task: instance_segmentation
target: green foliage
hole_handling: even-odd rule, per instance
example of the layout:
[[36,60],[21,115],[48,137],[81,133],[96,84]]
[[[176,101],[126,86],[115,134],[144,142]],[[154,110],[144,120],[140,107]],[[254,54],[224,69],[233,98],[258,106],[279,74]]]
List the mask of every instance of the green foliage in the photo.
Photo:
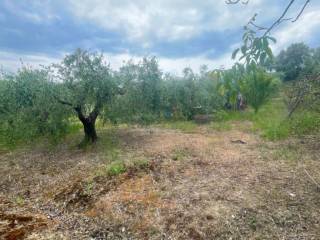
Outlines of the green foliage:
[[[276,39],[268,35],[264,35],[258,38],[256,31],[252,30],[249,26],[245,26],[244,29],[243,39],[242,37],[243,42],[242,47],[238,48],[233,52],[232,57],[234,60],[237,56],[239,52],[241,56],[240,55],[239,62],[244,61],[244,65],[247,67],[256,66],[258,65],[263,66],[273,61],[273,55],[272,51],[270,47],[270,42],[276,43]],[[251,20],[253,23],[255,17]]]
[[[118,71],[112,71],[104,61],[103,55],[80,50],[65,57],[62,63],[48,69],[35,70],[23,68],[15,75],[3,75],[0,84],[0,142],[11,145],[20,142],[32,141],[39,137],[45,137],[57,141],[66,134],[78,132],[82,123],[87,137],[88,128],[95,133],[95,123],[99,115],[103,118],[97,120],[99,127],[105,128],[104,124],[136,123],[146,125],[155,123],[165,128],[176,129],[186,132],[193,132],[197,130],[197,125],[191,121],[202,115],[213,116],[215,121],[210,127],[219,130],[228,130],[232,128],[231,121],[251,121],[255,130],[260,129],[263,135],[270,139],[280,139],[288,136],[314,132],[317,128],[316,115],[308,116],[304,119],[298,120],[299,114],[295,114],[292,120],[286,120],[287,111],[281,101],[269,100],[276,94],[279,84],[278,73],[270,73],[266,69],[272,66],[273,56],[269,45],[276,40],[269,36],[257,37],[255,32],[246,27],[243,39],[243,46],[233,53],[235,59],[240,52],[240,61],[230,69],[209,71],[206,66],[202,66],[198,75],[189,68],[185,68],[181,76],[162,73],[155,57],[145,58],[137,64],[130,60]],[[312,50],[299,45],[291,48],[300,50],[292,66],[302,76],[317,76],[320,68],[320,49]],[[291,87],[294,96],[299,96],[299,89],[309,89],[297,112],[308,108],[308,112],[319,112],[319,85],[318,76],[312,81],[296,81],[300,87]],[[113,160],[121,160],[112,140],[103,136],[102,141],[108,149],[107,158]],[[279,58],[278,64],[285,64],[285,57],[291,56],[292,49],[288,48]],[[245,110],[247,104],[249,108]]]
[[63,81],[59,86],[58,98],[65,102],[70,103],[70,107],[76,108],[79,107],[84,115],[89,115],[96,107],[100,112],[104,105],[110,101],[112,97],[117,91],[117,87],[112,76],[109,66],[104,63],[103,55],[89,52],[79,49],[72,54],[66,56],[61,64],[54,65],[58,71],[58,75],[57,77]]
[[109,67],[104,61],[103,55],[92,53],[78,49],[72,54],[66,56],[61,64],[54,65],[57,75],[54,77],[62,80],[62,84],[59,84],[59,90],[55,94],[57,102],[61,104],[69,107],[70,111],[74,111],[83,125],[85,136],[80,146],[85,146],[89,143],[93,143],[97,141],[97,136],[95,128],[95,123],[97,118],[104,109],[106,104],[110,103],[115,94],[119,94],[119,89],[116,83]]
[[110,164],[106,167],[106,172],[108,176],[116,176],[121,174],[125,172],[126,172],[126,167],[123,161],[118,161],[114,162]]
[[243,77],[245,73],[245,69],[243,65],[239,64],[235,64],[231,69],[227,70],[219,71],[217,72],[219,80],[219,82],[217,86],[218,91],[220,95],[224,100],[223,105],[227,108],[234,109],[232,110],[237,110],[238,101],[237,103],[238,96],[241,90],[241,80]]
[[261,106],[266,103],[266,102],[272,94],[274,94],[279,82],[272,75],[267,73],[261,69],[255,69],[257,70],[246,73],[243,78],[241,84],[241,92],[245,98],[247,102],[255,111],[257,113]]
[[269,139],[276,139],[276,137],[272,137],[276,134],[281,133],[277,130],[281,124],[286,118],[286,108],[281,98],[273,98],[266,104],[262,106],[258,113],[255,113],[253,109],[248,109],[244,111],[220,111],[215,115],[214,122],[211,123],[211,127],[218,130],[221,126],[221,130],[227,130],[232,129],[232,123],[239,121],[248,121],[252,123],[252,126],[244,130],[257,131],[261,131],[261,135]]
[[297,43],[290,45],[286,50],[282,50],[276,59],[275,69],[280,72],[284,72],[284,79],[285,81],[296,80],[299,75],[310,71],[312,67],[312,52],[311,50],[308,46],[303,43]]
[[288,111],[288,117],[290,117],[298,110],[310,110],[320,112],[320,97],[319,99],[320,91],[320,75],[317,68],[315,68],[315,73],[310,74],[302,76],[297,80],[287,84],[285,88],[285,100],[287,105]]
[[263,68],[252,65],[246,68],[240,64],[235,64],[230,70],[220,71],[219,74],[219,79],[218,89],[219,93],[225,100],[224,105],[227,109],[240,110],[242,104],[238,101],[244,101],[255,109],[256,113],[262,105],[266,103],[272,94],[276,92],[277,87],[280,83],[274,75],[266,72]]
[[165,120],[192,120],[195,114],[207,114],[222,106],[222,99],[217,92],[218,79],[215,73],[207,71],[206,67],[202,67],[200,74],[196,74],[189,68],[184,69],[182,77],[174,76],[169,74],[163,75],[159,69],[158,64],[155,58],[144,58],[143,61],[136,64],[130,61],[124,65],[116,75],[124,90],[124,94],[115,97],[108,109],[107,114],[112,123],[131,122],[141,124],[149,124]]
[[299,111],[289,119],[287,117],[287,108],[281,96],[271,98],[269,102],[262,106],[258,113],[256,113],[250,109],[241,112],[239,111],[220,111],[215,115],[214,122],[212,122],[210,126],[214,129],[219,130],[228,130],[233,128],[232,123],[239,121],[248,121],[252,123],[252,127],[245,130],[247,130],[260,132],[262,137],[274,141],[284,139],[293,136],[301,136],[311,134],[319,134],[320,128],[320,115],[318,112],[310,111]]
[[191,121],[168,121],[170,122],[165,122],[160,124],[159,126],[165,128],[179,130],[186,133],[191,133],[196,131],[197,126],[198,125]]
[[254,108],[255,112],[257,113],[260,107],[267,102],[272,93],[276,90],[277,82],[273,75],[267,73],[265,69],[273,63],[273,54],[270,46],[270,42],[276,43],[276,39],[268,35],[267,33],[261,36],[257,36],[257,32],[251,28],[256,25],[254,23],[256,16],[255,14],[254,16],[244,28],[243,41],[242,46],[234,51],[231,58],[235,59],[238,53],[242,54],[238,60],[244,64],[236,63],[230,71],[229,76],[226,73],[223,82],[223,86],[230,91],[226,95],[230,98],[229,103],[234,109],[239,108],[243,101],[243,97],[247,104]]
[[5,75],[1,81],[0,88],[0,98],[3,100],[0,104],[0,117],[1,141],[3,144],[13,146],[20,142],[32,141],[37,137],[43,136],[53,141],[57,141],[66,134],[69,125],[68,116],[65,111],[65,108],[61,106],[54,101],[53,93],[57,87],[56,83],[49,81],[48,71],[44,70],[35,70],[23,67],[16,75]]
[[313,112],[309,111],[310,112],[301,112],[297,114],[291,119],[289,121],[289,129],[290,133],[296,135],[301,136],[309,134],[319,134],[320,132],[320,114],[318,113]]
[[210,124],[210,128],[211,128],[218,131],[227,131],[232,129],[230,122],[222,121],[214,121]]
[[157,60],[154,58],[145,58],[140,62],[136,64],[131,61],[127,62],[124,66],[121,67],[118,73],[116,73],[116,78],[119,84],[123,89],[123,94],[116,96],[108,107],[106,113],[108,118],[114,123],[125,122],[132,122],[144,124],[149,124],[159,118],[161,110],[162,73],[159,69]]
[[271,140],[276,140],[285,139],[291,136],[299,136],[319,134],[320,130],[320,116],[318,113],[310,112],[301,112],[289,119],[285,119],[280,122],[273,127],[267,128],[264,132],[265,137]]

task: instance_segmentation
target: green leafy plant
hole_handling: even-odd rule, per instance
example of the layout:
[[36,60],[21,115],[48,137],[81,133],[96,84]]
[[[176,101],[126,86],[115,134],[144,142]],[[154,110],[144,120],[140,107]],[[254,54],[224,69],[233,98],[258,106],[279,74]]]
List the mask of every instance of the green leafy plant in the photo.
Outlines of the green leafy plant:
[[[270,61],[273,61],[273,55],[272,51],[270,47],[270,42],[276,42],[276,39],[268,35],[257,36],[257,32],[254,30],[252,30],[248,25],[244,27],[243,42],[241,47],[234,50],[232,54],[232,58],[235,59],[240,52],[239,62],[244,61],[245,67],[250,68],[256,66],[264,66],[270,63]],[[254,22],[255,18],[250,21]]]
[[279,81],[270,74],[261,69],[256,69],[255,71],[249,72],[243,77],[241,87],[241,91],[244,95],[245,99],[250,106],[252,106],[256,113],[257,113],[261,106],[266,103],[270,96],[274,93],[277,88]]
[[121,174],[122,173],[126,172],[126,167],[123,161],[117,161],[112,163],[106,167],[106,172],[108,176],[116,176]]

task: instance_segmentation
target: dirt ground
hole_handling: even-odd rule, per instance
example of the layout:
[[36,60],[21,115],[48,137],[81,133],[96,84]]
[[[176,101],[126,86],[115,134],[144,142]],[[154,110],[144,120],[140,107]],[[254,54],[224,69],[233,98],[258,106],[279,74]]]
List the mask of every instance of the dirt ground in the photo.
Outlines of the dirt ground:
[[[112,131],[100,132],[101,138],[99,145],[90,149],[80,150],[75,147],[76,138],[51,149],[43,147],[0,153],[0,239],[12,240],[19,239],[193,239],[309,239],[320,239],[320,182],[320,158],[319,143],[312,138],[296,139],[274,143],[266,141],[236,123],[232,130],[224,131],[215,131],[206,126],[199,126],[194,133],[185,133],[174,130],[151,128],[116,129]],[[123,160],[127,169],[119,175],[105,174],[106,166],[110,163],[110,159]],[[106,136],[110,140],[110,134],[118,146],[110,150],[103,140]]]

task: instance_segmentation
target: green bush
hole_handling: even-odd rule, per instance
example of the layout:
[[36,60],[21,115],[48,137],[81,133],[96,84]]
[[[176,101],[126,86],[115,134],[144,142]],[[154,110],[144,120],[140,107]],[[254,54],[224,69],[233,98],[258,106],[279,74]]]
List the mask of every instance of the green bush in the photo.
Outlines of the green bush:
[[16,75],[5,75],[0,81],[0,97],[2,101],[0,103],[0,127],[1,135],[0,140],[3,145],[13,147],[17,144],[28,142],[33,142],[40,137],[44,137],[55,143],[59,141],[67,133],[69,125],[68,114],[67,115],[65,109],[55,102],[53,92],[57,85],[48,80],[48,72],[45,70],[35,70],[26,68],[22,68]]
[[257,113],[261,107],[263,105],[269,100],[271,95],[275,93],[276,90],[279,83],[279,80],[276,79],[270,74],[261,69],[257,69],[244,75],[241,86],[240,87],[243,94],[246,102],[254,109],[255,113]]

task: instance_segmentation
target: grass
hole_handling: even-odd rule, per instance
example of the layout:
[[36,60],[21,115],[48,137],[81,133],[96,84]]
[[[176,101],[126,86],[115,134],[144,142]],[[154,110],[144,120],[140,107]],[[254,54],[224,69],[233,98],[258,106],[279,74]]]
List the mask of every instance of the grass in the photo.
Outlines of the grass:
[[[301,136],[309,134],[318,134],[320,131],[320,113],[301,111],[295,113],[289,120],[287,117],[287,110],[282,97],[279,96],[272,99],[266,104],[256,113],[250,107],[244,111],[220,111],[214,114],[214,121],[208,126],[212,129],[219,131],[226,131],[231,130],[234,126],[234,122],[248,121],[252,123],[249,128],[250,131],[259,132],[263,138],[274,141],[285,139],[291,136]],[[124,124],[116,126],[104,122],[99,120],[96,125],[98,131],[99,141],[97,145],[99,149],[105,152],[107,159],[118,160],[120,154],[116,137],[114,131],[118,128],[129,128],[131,125]],[[44,137],[36,138],[29,142],[20,137],[22,139],[16,139],[14,144],[10,139],[10,136],[5,136],[1,133],[0,138],[0,151],[10,151],[20,147],[32,147],[41,143],[49,147],[54,149],[58,142],[58,139],[51,140]],[[166,121],[155,125],[155,127],[178,130],[184,133],[196,133],[198,125],[192,121]],[[66,130],[66,136],[60,136],[64,142],[68,142],[73,138],[77,138],[82,137],[82,124],[75,118],[71,118],[70,124]]]
[[150,163],[147,159],[141,158],[133,160],[133,166],[135,169],[139,169],[144,170],[148,169],[150,165]]
[[127,169],[125,163],[122,161],[117,161],[115,162],[114,162],[109,165],[107,165],[106,170],[106,174],[109,176],[117,176],[127,171],[125,170]]
[[172,160],[177,161],[182,160],[188,156],[189,154],[188,150],[184,148],[178,148],[173,151]]
[[319,113],[311,112],[301,112],[297,114],[296,114],[290,122],[290,127],[289,131],[290,131],[299,136],[301,136],[307,134],[316,134],[320,132],[320,115]]
[[[126,158],[122,158],[120,159],[115,161],[108,164],[106,164],[101,168],[97,169],[94,175],[97,176],[102,176],[115,177],[119,175],[128,171],[133,170],[137,172],[141,170],[145,170],[149,169],[150,165],[150,161],[148,159],[142,158],[130,159],[129,161],[127,160],[123,160]],[[90,186],[90,181],[88,183]]]
[[227,131],[232,129],[232,127],[230,123],[231,122],[219,121],[215,121],[210,124],[210,128],[218,131]]
[[278,149],[277,149],[272,153],[273,157],[273,159],[282,160],[295,161],[299,159],[299,154],[297,150],[286,146],[287,147],[282,147]]
[[291,136],[300,136],[310,134],[317,134],[320,130],[320,117],[319,113],[302,111],[295,113],[289,120],[287,117],[287,109],[281,97],[277,97],[272,99],[266,104],[256,113],[252,109],[248,109],[245,111],[221,111],[216,114],[215,121],[211,123],[210,127],[214,129],[223,131],[232,129],[232,123],[239,121],[250,121],[253,125],[252,130],[255,132],[260,132],[262,137],[273,141],[285,139]]

